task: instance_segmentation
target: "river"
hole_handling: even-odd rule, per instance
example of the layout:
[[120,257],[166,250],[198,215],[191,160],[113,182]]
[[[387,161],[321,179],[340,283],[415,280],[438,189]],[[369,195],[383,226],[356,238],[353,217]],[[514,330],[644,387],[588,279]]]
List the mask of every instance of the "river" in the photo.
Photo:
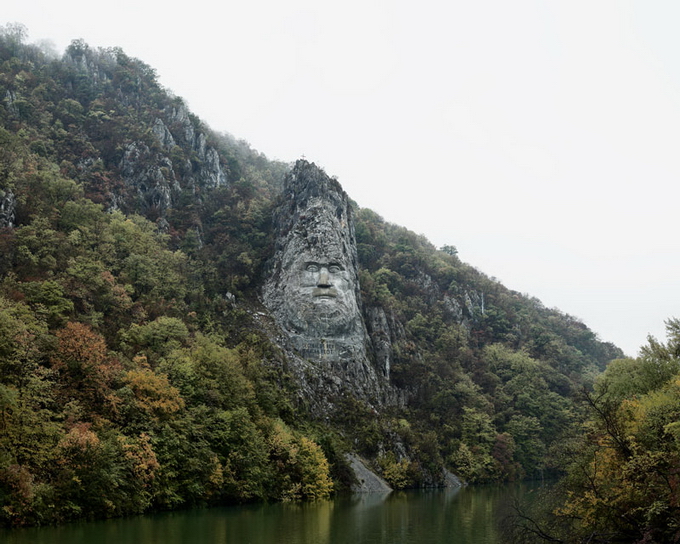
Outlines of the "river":
[[536,486],[528,484],[468,487],[460,489],[396,492],[384,495],[374,494],[357,495],[314,503],[253,505],[199,509],[93,522],[80,522],[57,527],[0,530],[0,541],[4,544],[442,544],[501,544],[503,540],[497,522],[510,512],[514,499],[532,495]]

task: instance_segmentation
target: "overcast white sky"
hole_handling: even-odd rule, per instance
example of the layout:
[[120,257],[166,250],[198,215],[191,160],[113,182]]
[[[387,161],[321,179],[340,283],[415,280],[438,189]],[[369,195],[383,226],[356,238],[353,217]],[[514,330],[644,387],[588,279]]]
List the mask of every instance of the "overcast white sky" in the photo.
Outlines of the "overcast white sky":
[[92,46],[118,46],[156,69],[162,82],[213,128],[246,140],[269,157],[291,162],[304,155],[337,177],[353,199],[391,221],[427,236],[435,245],[455,244],[462,259],[508,286],[581,319],[604,339],[635,355],[649,333],[665,340],[664,319],[680,315],[680,234],[678,224],[680,185],[680,2],[647,0],[517,0],[513,1],[293,0],[194,1],[173,4],[164,0],[123,0],[106,4],[83,0],[13,0],[0,12],[0,23],[21,22],[29,28],[29,41],[51,40],[60,51],[74,38],[83,38]]

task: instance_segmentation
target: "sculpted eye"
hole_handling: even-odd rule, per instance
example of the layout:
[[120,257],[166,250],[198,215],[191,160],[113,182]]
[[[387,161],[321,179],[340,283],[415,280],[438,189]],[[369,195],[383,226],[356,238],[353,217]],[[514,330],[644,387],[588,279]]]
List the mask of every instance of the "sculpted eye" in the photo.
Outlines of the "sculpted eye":
[[306,270],[310,272],[318,272],[319,270],[319,269],[318,265],[314,264],[308,264]]
[[330,265],[328,268],[329,272],[333,273],[337,273],[341,271],[342,270],[340,266],[336,265]]

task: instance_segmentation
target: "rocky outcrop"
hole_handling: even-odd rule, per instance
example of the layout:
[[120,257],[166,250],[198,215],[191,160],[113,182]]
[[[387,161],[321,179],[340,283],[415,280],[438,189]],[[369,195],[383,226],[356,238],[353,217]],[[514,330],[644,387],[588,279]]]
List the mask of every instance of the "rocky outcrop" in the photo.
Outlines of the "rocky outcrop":
[[300,159],[286,178],[280,204],[273,216],[276,245],[262,293],[264,303],[283,332],[291,350],[292,369],[303,389],[307,390],[310,400],[323,410],[333,409],[327,399],[349,393],[373,405],[386,403],[388,395],[387,371],[377,372],[367,356],[368,333],[362,317],[357,254],[352,210],[347,196],[337,181],[329,177],[316,165]]
[[444,469],[442,479],[443,483],[443,487],[450,488],[459,488],[463,487],[468,484],[463,481],[456,475],[452,473],[446,469]]
[[[208,145],[206,134],[195,129],[185,105],[179,105],[164,113],[167,121],[158,117],[150,129],[158,144],[157,148],[152,142],[145,143],[141,141],[130,142],[125,148],[123,156],[118,166],[126,185],[132,189],[141,203],[143,212],[147,212],[152,209],[162,217],[173,205],[183,188],[188,188],[196,195],[207,189],[213,189],[227,184],[227,175],[221,164],[220,156],[216,149]],[[186,159],[170,158],[174,149],[179,146],[184,150],[184,155],[192,156],[192,160]]]
[[0,189],[0,228],[13,227],[16,214],[16,198],[11,190],[5,190]]
[[[186,106],[181,104],[165,112],[167,119],[168,127],[159,118],[154,126],[154,132],[163,146],[171,146],[175,144],[190,148],[195,155],[196,160],[189,163],[187,169],[188,175],[184,181],[186,186],[213,188],[227,185],[228,181],[227,175],[221,164],[220,157],[216,149],[209,145],[205,134],[195,129]],[[170,142],[169,135],[172,140],[172,145]]]
[[367,328],[371,342],[372,354],[375,361],[375,365],[385,378],[389,379],[391,369],[394,363],[394,346],[401,340],[405,338],[405,333],[403,325],[396,320],[391,312],[387,312],[384,308],[378,306],[367,308],[365,312]]
[[19,110],[16,104],[17,97],[15,93],[8,89],[5,94],[3,101],[7,110],[11,117],[15,118],[19,118]]
[[113,72],[118,62],[115,50],[92,49],[83,40],[74,40],[67,48],[64,54],[63,59],[64,63],[73,67],[81,74],[85,74],[92,83],[94,87],[99,87],[111,81]]
[[159,155],[153,156],[149,147],[140,142],[132,142],[126,146],[123,157],[119,165],[120,172],[127,185],[135,191],[141,203],[144,212],[154,209],[162,215],[172,206],[173,195],[179,194],[180,186],[174,172],[172,162],[166,157]]
[[163,149],[167,150],[171,150],[176,144],[174,139],[171,133],[163,121],[159,118],[157,118],[151,130],[158,140]]
[[464,297],[465,308],[466,308],[470,316],[474,317],[485,314],[485,297],[484,292],[471,290],[465,292]]
[[355,493],[389,493],[393,490],[382,478],[367,468],[363,461],[356,454],[348,454],[345,458],[354,474],[356,481],[350,488]]
[[442,302],[445,310],[450,317],[455,321],[459,323],[463,321],[463,310],[460,304],[457,299],[453,297],[448,294],[444,294],[442,298]]
[[457,323],[463,323],[472,318],[483,316],[485,312],[485,296],[483,292],[468,289],[460,291],[454,296],[446,292],[433,280],[431,276],[419,270],[416,277],[413,281],[423,293],[430,304],[435,304],[441,302],[449,317],[454,319]]

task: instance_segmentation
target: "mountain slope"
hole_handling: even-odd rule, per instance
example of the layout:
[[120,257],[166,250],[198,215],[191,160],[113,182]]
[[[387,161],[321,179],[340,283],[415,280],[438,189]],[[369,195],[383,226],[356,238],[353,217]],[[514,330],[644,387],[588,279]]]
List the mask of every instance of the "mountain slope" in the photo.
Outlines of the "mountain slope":
[[577,390],[621,353],[577,320],[507,288],[459,260],[453,247],[440,252],[422,237],[349,203],[355,234],[360,317],[366,332],[366,371],[380,377],[388,394],[378,396],[349,382],[343,389],[307,389],[296,362],[305,360],[299,348],[289,344],[262,297],[279,235],[275,221],[295,169],[314,166],[303,161],[294,166],[272,161],[231,136],[214,133],[159,84],[152,68],[116,49],[95,50],[76,40],[60,59],[51,58],[6,28],[0,39],[0,398],[0,499],[3,524],[30,524],[117,515],[196,504],[273,499],[287,500],[323,497],[352,483],[346,453],[359,452],[394,488],[442,484],[444,467],[473,482],[512,479],[554,468],[553,449],[580,418],[574,399]]

